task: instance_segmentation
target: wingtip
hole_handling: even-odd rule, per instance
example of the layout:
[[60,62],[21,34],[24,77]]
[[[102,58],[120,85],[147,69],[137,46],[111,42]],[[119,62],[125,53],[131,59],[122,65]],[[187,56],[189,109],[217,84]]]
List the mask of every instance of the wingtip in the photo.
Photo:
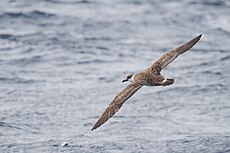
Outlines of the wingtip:
[[187,43],[192,45],[190,47],[189,49],[192,47],[199,41],[203,34],[201,34],[199,35]]
[[91,130],[92,131],[96,129],[97,127],[94,126]]
[[102,125],[99,125],[96,123],[91,130],[92,131],[96,129]]
[[201,35],[199,35],[195,38],[198,42],[200,40],[203,35],[204,34],[199,34]]

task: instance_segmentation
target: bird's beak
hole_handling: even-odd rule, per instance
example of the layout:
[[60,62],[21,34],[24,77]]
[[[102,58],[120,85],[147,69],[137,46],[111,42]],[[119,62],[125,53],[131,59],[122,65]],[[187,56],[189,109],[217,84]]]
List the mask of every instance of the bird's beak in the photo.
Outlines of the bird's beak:
[[123,80],[122,81],[123,84],[125,82],[129,80],[127,79]]

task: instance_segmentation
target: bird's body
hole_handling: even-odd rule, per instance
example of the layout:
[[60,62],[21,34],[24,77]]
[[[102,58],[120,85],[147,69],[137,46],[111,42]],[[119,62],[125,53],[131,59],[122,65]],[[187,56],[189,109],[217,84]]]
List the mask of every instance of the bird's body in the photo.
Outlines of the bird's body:
[[134,75],[133,78],[132,82],[134,82],[142,85],[149,86],[156,86],[163,85],[161,84],[165,81],[164,80],[166,81],[168,79],[165,79],[162,75],[158,74],[155,74],[151,72],[153,71],[146,70],[141,72],[140,72]]
[[171,79],[163,77],[160,72],[165,67],[181,54],[185,52],[194,46],[200,39],[202,35],[200,35],[181,46],[165,54],[161,57],[155,62],[147,69],[136,74],[132,74],[128,75],[126,79],[121,82],[131,81],[132,82],[115,97],[102,115],[96,123],[92,129],[93,130],[97,128],[103,124],[117,112],[126,100],[130,98],[133,94],[143,86],[166,86],[170,85],[174,83],[174,79]]

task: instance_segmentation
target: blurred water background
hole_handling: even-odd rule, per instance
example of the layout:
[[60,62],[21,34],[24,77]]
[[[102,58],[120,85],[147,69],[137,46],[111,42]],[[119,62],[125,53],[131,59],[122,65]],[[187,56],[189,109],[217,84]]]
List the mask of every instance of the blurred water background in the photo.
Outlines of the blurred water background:
[[[219,153],[230,152],[230,62],[230,1],[224,0],[172,0],[79,0],[1,0],[0,5],[0,152],[4,153],[9,152],[23,153],[28,152],[63,152],[72,153],[118,152],[181,153],[192,152]],[[175,84],[168,87],[144,87],[126,102],[118,113],[100,128],[92,132],[90,130],[95,122],[111,101],[115,95],[127,85],[120,82],[130,73],[134,73],[146,68],[163,54],[172,49],[186,42],[200,33],[204,34],[199,43],[192,49],[178,58],[162,72],[164,76],[175,79]],[[69,147],[61,147],[62,142],[70,142]]]

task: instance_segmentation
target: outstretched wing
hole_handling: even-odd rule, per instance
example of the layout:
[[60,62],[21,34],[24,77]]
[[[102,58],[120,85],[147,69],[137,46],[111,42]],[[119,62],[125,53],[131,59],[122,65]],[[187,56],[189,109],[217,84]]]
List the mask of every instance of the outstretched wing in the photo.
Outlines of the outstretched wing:
[[153,71],[157,71],[158,74],[164,67],[165,67],[169,64],[177,57],[181,54],[185,52],[194,46],[200,39],[202,35],[201,33],[200,35],[191,40],[183,45],[165,54],[161,57],[154,63],[150,66],[151,67],[147,69]]
[[93,130],[99,127],[103,124],[110,118],[120,109],[124,102],[132,96],[136,91],[142,87],[142,85],[137,83],[132,83],[130,84],[117,95],[110,104],[102,115],[91,130]]

